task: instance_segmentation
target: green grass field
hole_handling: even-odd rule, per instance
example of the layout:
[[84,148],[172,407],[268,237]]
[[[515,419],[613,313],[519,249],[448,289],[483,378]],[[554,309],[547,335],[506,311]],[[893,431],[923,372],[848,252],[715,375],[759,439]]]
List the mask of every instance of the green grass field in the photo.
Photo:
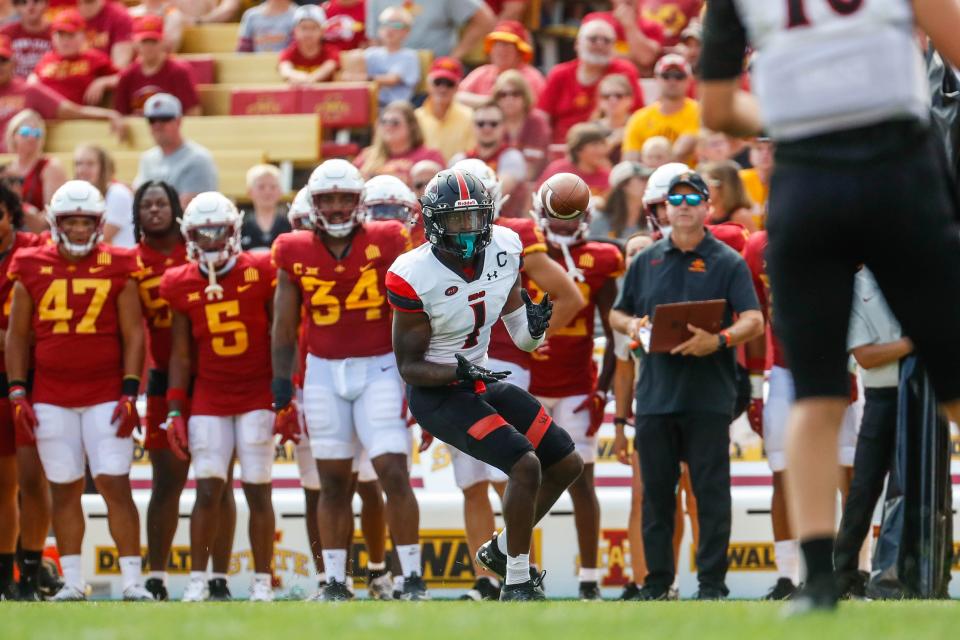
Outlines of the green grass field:
[[125,604],[121,603],[41,604],[0,603],[0,635],[4,640],[29,639],[112,640],[190,640],[252,638],[282,638],[291,640],[308,637],[320,640],[346,639],[421,640],[427,638],[500,640],[505,638],[601,640],[702,638],[706,640],[793,639],[809,640],[903,638],[927,640],[954,637],[960,625],[960,604],[954,602],[844,603],[836,615],[816,615],[785,620],[781,618],[782,604],[759,602],[681,603],[588,603],[557,601],[544,604],[461,603],[457,602],[405,603],[358,602],[334,605],[302,602],[203,604]]

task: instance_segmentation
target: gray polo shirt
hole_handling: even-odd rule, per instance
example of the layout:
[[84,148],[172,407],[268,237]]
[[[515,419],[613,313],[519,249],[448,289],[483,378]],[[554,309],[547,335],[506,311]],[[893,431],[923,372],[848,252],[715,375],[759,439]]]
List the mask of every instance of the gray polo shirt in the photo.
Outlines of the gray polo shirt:
[[[412,49],[431,50],[436,57],[448,56],[458,40],[460,28],[471,19],[476,12],[481,9],[484,0],[419,0],[408,7],[413,17],[413,24],[404,46]],[[386,7],[405,6],[404,0],[366,0],[366,34],[371,41],[378,38],[379,16]]]
[[138,172],[134,182],[134,188],[149,180],[160,180],[171,184],[180,194],[199,193],[218,190],[218,173],[210,152],[205,148],[191,141],[186,141],[179,149],[170,155],[164,155],[159,146],[147,150],[140,157]]
[[[873,275],[866,267],[857,272],[854,283],[854,293],[848,337],[848,349],[851,351],[856,348],[869,345],[890,343],[899,340],[902,336],[900,325],[885,300]],[[895,362],[884,366],[868,369],[860,368],[864,388],[898,387],[899,379],[899,363]]]
[[[637,255],[628,270],[615,308],[637,317],[648,315],[653,318],[656,305],[680,302],[719,299],[728,301],[723,327],[732,324],[733,314],[760,309],[747,264],[738,253],[712,235],[708,230],[700,244],[692,251],[684,252],[675,247],[670,238],[660,240]],[[691,412],[710,412],[732,415],[737,394],[735,379],[735,349],[724,349],[705,357],[696,357],[654,353],[646,356],[640,371],[636,392],[636,411],[639,416]]]

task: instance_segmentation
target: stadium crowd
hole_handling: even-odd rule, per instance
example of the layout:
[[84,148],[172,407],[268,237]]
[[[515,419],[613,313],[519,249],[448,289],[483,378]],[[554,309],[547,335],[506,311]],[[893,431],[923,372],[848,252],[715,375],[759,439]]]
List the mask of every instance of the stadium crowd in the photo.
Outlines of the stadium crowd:
[[[783,497],[783,439],[791,383],[767,313],[765,216],[774,146],[767,138],[735,139],[702,127],[697,94],[703,0],[534,1],[530,0],[330,0],[323,2],[212,0],[8,0],[0,3],[0,124],[3,134],[0,224],[6,401],[0,413],[0,599],[84,599],[82,494],[87,472],[108,506],[111,533],[119,551],[125,600],[167,599],[166,570],[182,490],[192,463],[198,493],[190,522],[192,572],[184,600],[230,599],[225,579],[236,512],[232,490],[235,457],[251,515],[250,540],[256,567],[250,598],[270,601],[274,516],[269,494],[276,418],[297,405],[307,415],[304,429],[278,432],[295,443],[320,594],[343,600],[347,574],[365,572],[372,598],[428,598],[421,574],[416,498],[410,488],[408,461],[413,452],[399,376],[387,380],[366,362],[393,361],[388,320],[401,309],[387,269],[405,251],[426,241],[419,198],[437,172],[449,167],[474,175],[496,200],[497,225],[515,231],[523,245],[524,285],[536,301],[548,294],[555,306],[545,345],[529,355],[516,347],[504,325],[493,327],[488,366],[535,396],[573,439],[585,469],[568,489],[576,511],[581,599],[600,599],[599,530],[601,505],[594,482],[598,428],[613,410],[615,456],[634,469],[629,532],[633,574],[622,600],[676,599],[675,572],[684,514],[693,524],[702,599],[724,599],[730,527],[729,425],[743,413],[764,441],[774,478],[773,523],[778,578],[768,597],[788,599],[800,581],[800,561]],[[244,193],[222,196],[217,151],[188,138],[187,123],[207,116],[194,61],[177,53],[188,40],[213,25],[236,26],[235,52],[275,58],[276,81],[297,89],[335,82],[375,82],[376,117],[365,131],[324,132],[325,142],[353,164],[287,167],[261,162],[247,167]],[[675,352],[650,359],[658,381],[651,381],[641,339],[656,303],[719,298],[729,300],[722,332],[699,331]],[[495,527],[489,488],[503,496],[505,474],[451,448],[471,554],[476,556]],[[276,380],[278,332],[269,328],[283,306],[302,302],[305,320],[334,332],[314,345],[302,330],[291,390]],[[863,371],[890,366],[911,350],[887,318],[882,332],[870,330],[881,310],[862,312],[849,346]],[[146,396],[143,440],[154,474],[145,527],[149,566],[140,564],[140,525],[129,483],[138,396]],[[584,180],[592,195],[588,211],[570,222],[543,211],[544,183],[567,172]],[[79,119],[107,121],[116,140],[88,139],[65,156],[47,151],[49,137]],[[862,593],[870,556],[862,523],[845,545],[842,565],[850,593]],[[344,547],[354,521],[342,513],[355,491],[361,496],[368,566],[347,568]],[[127,148],[139,119],[145,120],[153,146],[142,144],[128,185],[119,179],[114,149]],[[40,582],[41,553],[51,524],[57,540],[64,585],[56,593]],[[850,484],[863,399],[853,398],[839,466]],[[498,599],[505,576],[475,562],[476,581],[467,598]],[[338,264],[318,273],[298,240],[313,228]],[[874,455],[868,493],[856,502],[860,523],[876,501],[886,467]],[[890,380],[866,373],[861,386],[873,387],[889,388]],[[676,265],[670,277],[650,275],[657,261]],[[599,366],[594,360],[594,339],[605,345]],[[346,445],[328,434],[348,430]],[[388,528],[396,556],[386,555]]]

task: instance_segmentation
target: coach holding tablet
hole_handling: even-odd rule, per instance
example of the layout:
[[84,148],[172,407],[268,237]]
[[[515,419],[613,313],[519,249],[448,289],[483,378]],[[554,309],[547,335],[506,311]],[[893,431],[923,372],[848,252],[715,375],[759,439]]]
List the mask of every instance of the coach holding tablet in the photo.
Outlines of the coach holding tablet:
[[636,392],[636,440],[643,483],[643,541],[649,572],[640,596],[647,600],[667,599],[676,573],[672,545],[676,488],[682,460],[688,464],[699,511],[700,540],[696,556],[699,585],[696,599],[715,600],[727,596],[725,581],[731,520],[729,433],[736,397],[734,347],[763,334],[764,323],[747,265],[739,254],[714,237],[706,227],[708,187],[698,173],[688,172],[675,177],[668,188],[667,211],[672,227],[671,235],[646,249],[632,262],[610,318],[615,329],[637,339],[640,328],[648,324],[658,304],[726,299],[727,305],[721,331],[715,334],[690,325],[691,337],[668,353],[652,353],[643,357]]

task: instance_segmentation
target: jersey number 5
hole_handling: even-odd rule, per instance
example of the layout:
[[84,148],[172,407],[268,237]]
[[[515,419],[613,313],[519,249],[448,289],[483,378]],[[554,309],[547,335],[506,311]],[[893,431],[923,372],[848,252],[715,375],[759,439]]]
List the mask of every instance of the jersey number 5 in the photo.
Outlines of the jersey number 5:
[[107,279],[79,278],[70,280],[59,278],[53,280],[43,295],[38,305],[38,314],[40,321],[54,322],[52,332],[56,334],[70,333],[70,322],[74,316],[74,311],[68,304],[68,290],[75,296],[81,296],[92,290],[93,294],[80,320],[76,325],[74,331],[79,334],[90,334],[96,332],[96,321],[100,314],[107,299],[111,286],[111,281]]
[[[212,340],[212,349],[217,355],[229,357],[242,354],[247,350],[249,342],[248,330],[241,320],[227,320],[231,318],[236,318],[240,316],[239,301],[234,300],[206,305],[205,311],[208,328],[214,336]],[[233,334],[229,341],[224,334]]]
[[[806,0],[787,0],[788,14],[788,23],[787,27],[790,28],[809,25],[810,22],[806,15],[805,6]],[[826,0],[829,6],[837,13],[843,16],[849,15],[855,12],[861,8],[864,0]]]

